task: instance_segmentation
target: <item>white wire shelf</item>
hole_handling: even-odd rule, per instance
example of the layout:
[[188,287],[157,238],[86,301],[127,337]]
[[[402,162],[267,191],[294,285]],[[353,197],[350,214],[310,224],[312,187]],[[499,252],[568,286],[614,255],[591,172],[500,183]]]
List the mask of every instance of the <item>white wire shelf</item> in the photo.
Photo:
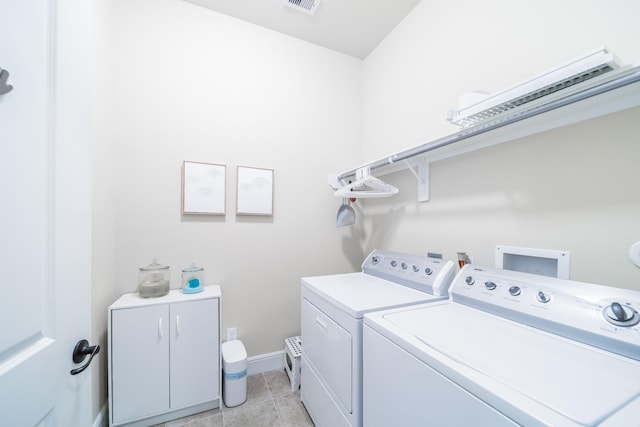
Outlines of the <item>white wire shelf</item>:
[[419,201],[428,201],[428,167],[429,163],[528,136],[635,107],[640,105],[640,66],[636,65],[618,69],[608,73],[608,77],[590,80],[583,85],[575,85],[565,94],[556,93],[554,99],[507,112],[494,118],[460,130],[449,135],[393,154],[380,159],[343,172],[337,176],[337,181],[344,183],[355,176],[359,169],[366,168],[380,176],[410,168],[419,181]]

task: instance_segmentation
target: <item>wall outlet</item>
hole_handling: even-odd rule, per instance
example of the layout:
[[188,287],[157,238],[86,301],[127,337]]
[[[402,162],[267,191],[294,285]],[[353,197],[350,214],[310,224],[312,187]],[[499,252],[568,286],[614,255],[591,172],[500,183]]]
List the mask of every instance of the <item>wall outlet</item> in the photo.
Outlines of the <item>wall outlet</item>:
[[226,333],[227,335],[227,341],[236,340],[237,338],[237,328],[235,327],[231,328],[228,328]]

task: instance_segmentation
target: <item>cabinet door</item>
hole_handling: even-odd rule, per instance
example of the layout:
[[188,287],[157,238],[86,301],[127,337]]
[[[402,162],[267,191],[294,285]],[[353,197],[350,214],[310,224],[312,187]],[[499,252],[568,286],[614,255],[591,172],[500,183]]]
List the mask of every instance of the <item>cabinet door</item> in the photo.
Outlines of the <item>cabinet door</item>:
[[112,379],[113,423],[116,424],[164,412],[169,409],[169,306],[165,304],[145,307],[112,310],[112,344],[110,349],[112,357]]
[[195,301],[175,303],[170,305],[171,325],[170,368],[171,386],[171,409],[178,409],[213,400],[219,397],[219,335],[218,299],[206,299]]

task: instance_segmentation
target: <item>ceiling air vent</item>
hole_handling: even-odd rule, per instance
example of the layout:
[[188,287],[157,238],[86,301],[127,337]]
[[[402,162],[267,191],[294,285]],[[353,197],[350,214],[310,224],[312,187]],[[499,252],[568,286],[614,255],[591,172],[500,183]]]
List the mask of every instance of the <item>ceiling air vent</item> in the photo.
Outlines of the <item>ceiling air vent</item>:
[[283,0],[283,4],[291,8],[305,13],[313,16],[321,0]]
[[460,97],[457,109],[450,111],[447,118],[451,123],[465,127],[474,125],[499,116],[545,103],[585,88],[589,81],[600,81],[599,77],[619,68],[612,53],[605,49],[600,49],[590,53],[495,94],[491,95],[475,92],[466,94]]

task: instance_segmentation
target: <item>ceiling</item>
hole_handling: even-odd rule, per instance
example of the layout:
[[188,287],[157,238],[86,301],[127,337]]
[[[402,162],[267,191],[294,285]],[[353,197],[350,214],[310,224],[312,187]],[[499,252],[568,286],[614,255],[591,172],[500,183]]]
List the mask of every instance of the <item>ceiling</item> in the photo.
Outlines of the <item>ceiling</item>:
[[421,0],[322,0],[313,16],[285,6],[283,0],[185,0],[185,1],[255,24],[352,56],[363,59],[376,47]]

